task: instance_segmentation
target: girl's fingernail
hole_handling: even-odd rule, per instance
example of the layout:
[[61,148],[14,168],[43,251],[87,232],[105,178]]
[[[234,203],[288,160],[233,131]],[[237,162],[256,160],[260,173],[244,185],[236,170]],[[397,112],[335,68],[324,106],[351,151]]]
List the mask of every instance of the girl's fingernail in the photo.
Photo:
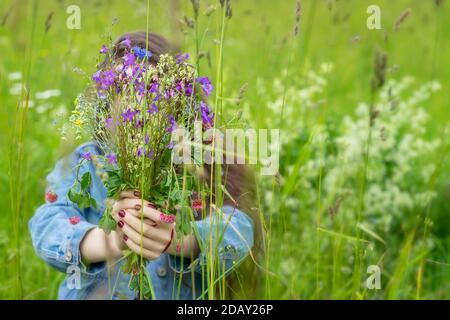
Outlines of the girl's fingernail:
[[156,209],[156,206],[152,203],[148,203],[148,205],[147,206],[153,209]]
[[160,215],[160,221],[162,221],[166,223],[171,224],[175,222],[175,215],[169,215],[162,213]]
[[128,236],[126,235],[124,235],[123,238],[124,241],[127,241],[128,240]]
[[136,204],[135,207],[136,210],[140,210],[141,209],[141,205],[140,204]]
[[139,197],[140,197],[140,191],[136,191],[138,190],[134,191],[133,195],[134,193],[134,196]]
[[124,223],[121,219],[118,223],[118,225],[121,229],[124,225]]
[[124,218],[126,214],[125,210],[121,209],[123,210],[120,210],[118,215],[120,216],[118,217]]

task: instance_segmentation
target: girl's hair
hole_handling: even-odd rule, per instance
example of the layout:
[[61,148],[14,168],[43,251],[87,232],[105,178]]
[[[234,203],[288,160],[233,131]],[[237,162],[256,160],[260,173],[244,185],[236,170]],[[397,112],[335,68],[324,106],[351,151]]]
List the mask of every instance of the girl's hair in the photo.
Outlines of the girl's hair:
[[131,47],[137,46],[149,50],[152,54],[149,60],[152,63],[158,63],[160,55],[167,54],[174,54],[178,49],[167,40],[167,39],[160,35],[155,33],[139,31],[135,32],[126,33],[120,36],[114,41],[111,52],[108,52],[104,62],[100,66],[101,70],[107,65],[109,61],[114,61],[124,56],[128,47],[125,40],[129,40]]
[[[264,242],[262,222],[256,198],[256,181],[253,173],[248,166],[240,164],[229,164],[223,166],[222,184],[224,185],[228,195],[224,195],[223,204],[228,205],[241,210],[251,217],[254,223],[254,244],[250,256],[245,259],[233,273],[227,276],[225,283],[226,290],[221,289],[218,298],[225,298],[230,299],[234,298],[247,299],[256,298],[257,287],[260,282],[260,272],[256,272],[260,262],[264,254]],[[161,54],[174,54],[179,50],[162,36],[152,32],[138,31],[123,34],[115,40],[111,49],[103,63],[100,64],[100,69],[106,68],[110,62],[121,58],[125,55],[127,47],[124,41],[128,39],[131,43],[131,47],[137,46],[149,50],[152,54],[149,62],[157,64]],[[207,184],[214,186],[214,180],[211,184],[211,166],[205,164],[203,176]]]

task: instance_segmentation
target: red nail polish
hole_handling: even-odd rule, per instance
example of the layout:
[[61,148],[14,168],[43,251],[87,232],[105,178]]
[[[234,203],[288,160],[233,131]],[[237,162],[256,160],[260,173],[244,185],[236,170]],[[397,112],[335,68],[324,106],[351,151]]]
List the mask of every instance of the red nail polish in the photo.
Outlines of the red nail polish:
[[124,218],[126,214],[125,210],[121,209],[123,210],[120,210],[118,215],[120,216],[118,217]]
[[139,197],[140,197],[140,192],[136,190],[136,191],[133,192],[134,196]]
[[141,209],[141,205],[140,204],[136,204],[135,207],[136,210],[140,210]]
[[171,224],[175,222],[176,216],[174,215],[169,215],[162,213],[160,213],[160,221],[162,221],[166,223]]
[[124,235],[123,238],[124,241],[127,241],[128,240],[128,236],[126,235]]
[[124,223],[121,219],[118,223],[118,225],[121,229],[124,225]]
[[147,206],[153,209],[156,209],[156,206],[152,203],[148,203],[148,205]]

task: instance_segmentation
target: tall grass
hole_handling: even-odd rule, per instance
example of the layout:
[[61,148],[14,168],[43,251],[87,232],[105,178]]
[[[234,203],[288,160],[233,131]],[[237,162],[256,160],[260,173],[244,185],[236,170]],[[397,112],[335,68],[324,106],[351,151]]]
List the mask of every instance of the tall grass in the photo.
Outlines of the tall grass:
[[[409,212],[401,212],[402,222],[395,234],[383,233],[366,216],[366,186],[372,170],[371,143],[380,133],[369,129],[366,148],[358,163],[350,164],[359,168],[357,197],[338,199],[347,185],[343,163],[338,189],[327,192],[325,179],[330,169],[325,161],[317,168],[308,168],[309,162],[315,159],[324,160],[331,153],[329,139],[321,140],[320,126],[341,127],[345,116],[353,116],[357,102],[368,100],[376,108],[376,93],[370,93],[369,85],[373,72],[373,54],[380,46],[390,58],[385,77],[395,79],[407,74],[415,75],[418,83],[433,78],[446,85],[450,78],[450,73],[444,64],[450,50],[448,43],[450,22],[442,18],[449,12],[449,4],[443,1],[438,7],[431,2],[381,0],[378,5],[383,9],[382,24],[389,33],[389,40],[380,44],[384,31],[368,31],[365,27],[367,1],[333,2],[329,9],[326,2],[302,0],[299,34],[294,39],[296,1],[233,1],[233,18],[227,18],[226,2],[213,1],[216,10],[205,17],[207,2],[201,1],[196,15],[190,2],[178,2],[179,15],[171,19],[182,19],[184,15],[193,17],[193,29],[187,29],[183,51],[194,53],[197,71],[212,76],[215,81],[214,107],[219,127],[243,108],[250,125],[260,128],[267,127],[267,122],[281,128],[281,134],[298,133],[294,141],[284,147],[279,174],[259,183],[258,192],[261,204],[270,203],[263,211],[266,254],[262,272],[264,277],[257,295],[262,298],[340,299],[403,298],[412,299],[449,298],[448,278],[450,274],[448,256],[450,245],[449,229],[444,225],[448,218],[448,196],[449,144],[444,142],[430,160],[435,167],[430,180],[425,182],[427,190],[436,192],[436,197],[424,200],[422,206]],[[67,111],[72,109],[72,100],[86,83],[71,72],[73,66],[92,71],[94,65],[92,47],[98,47],[104,30],[115,16],[119,17],[116,33],[139,29],[147,29],[165,34],[169,31],[165,3],[149,0],[144,3],[99,2],[98,6],[85,2],[81,3],[82,27],[79,31],[65,29],[65,4],[39,1],[17,2],[12,0],[0,3],[0,52],[1,106],[0,137],[4,151],[0,156],[1,182],[9,190],[0,200],[0,206],[7,209],[8,214],[0,216],[0,265],[6,270],[0,277],[0,298],[36,298],[53,299],[63,275],[51,270],[34,254],[26,225],[35,208],[42,203],[45,184],[44,178],[61,152],[57,129],[50,124],[57,119],[54,110],[60,106]],[[304,89],[306,85],[295,82],[328,61],[334,62],[335,70],[325,78],[329,84],[324,95],[325,102],[303,115],[295,114],[295,121],[309,123],[308,130],[289,125],[288,113],[292,108],[290,88]],[[448,97],[445,88],[423,104],[430,113],[427,138],[447,137],[450,117],[446,108]],[[218,278],[217,247],[210,246],[206,265],[202,272],[207,282],[194,284],[196,289],[208,292],[202,299],[224,297],[225,278]],[[364,287],[367,264],[376,264],[382,267],[382,289],[372,291]],[[213,167],[212,173],[215,183],[208,192],[216,192],[218,207],[223,197],[220,167]],[[36,92],[53,88],[62,89],[62,95],[49,101],[36,99]],[[8,79],[8,73],[22,71],[20,97],[9,92],[15,82]],[[267,103],[278,98],[282,100],[277,117],[269,118]],[[244,82],[250,83],[239,107],[232,102]],[[349,215],[340,208],[345,201],[357,201],[358,210]],[[391,36],[391,27],[406,8],[412,11]],[[53,10],[52,27],[45,34],[45,21]],[[411,51],[424,63],[411,63]],[[267,84],[260,93],[257,79],[262,79]],[[275,89],[277,78],[281,81],[282,95]],[[292,210],[292,201],[300,201],[304,205]],[[422,247],[429,238],[435,243],[434,247]],[[367,117],[367,128],[371,128],[372,111]],[[312,206],[304,197],[312,191]],[[220,237],[216,229],[209,239]],[[39,47],[37,39],[46,39]],[[420,180],[420,169],[414,176]],[[313,183],[307,177],[314,173]],[[213,59],[208,63],[209,50]],[[359,41],[349,41],[359,35]],[[393,65],[401,66],[394,72]]]
[[26,156],[26,142],[27,120],[31,88],[30,78],[33,53],[33,42],[36,28],[37,2],[34,1],[25,8],[26,15],[28,15],[28,10],[32,12],[29,24],[25,25],[24,31],[28,33],[28,39],[27,46],[24,51],[24,62],[22,66],[24,77],[22,83],[21,97],[18,101],[15,109],[12,114],[14,119],[10,136],[9,165],[8,175],[9,183],[9,198],[11,213],[11,225],[13,244],[13,260],[14,272],[12,276],[14,283],[13,298],[20,299],[24,298],[22,267],[22,252],[21,248],[22,244],[23,221],[22,212],[24,210],[27,196],[24,191],[24,187],[27,179],[25,168]]

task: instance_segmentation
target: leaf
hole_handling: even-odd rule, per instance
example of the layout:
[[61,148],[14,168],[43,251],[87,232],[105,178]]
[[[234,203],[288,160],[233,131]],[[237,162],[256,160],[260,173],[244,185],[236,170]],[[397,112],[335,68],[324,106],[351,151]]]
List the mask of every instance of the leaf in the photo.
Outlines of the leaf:
[[109,234],[111,231],[116,229],[116,223],[114,219],[112,218],[111,213],[109,208],[107,209],[106,209],[102,217],[99,222],[99,227],[105,231],[105,233]]
[[89,199],[90,203],[90,207],[92,207],[96,209],[97,209],[97,203],[95,199],[91,197]]
[[191,231],[191,225],[189,220],[189,216],[186,213],[178,212],[176,214],[176,222],[175,226],[178,233],[179,232],[184,235],[188,235]]
[[141,290],[142,290],[142,294],[144,299],[151,299],[152,295],[151,283],[149,282],[151,281],[148,275],[145,271],[145,266],[141,267],[142,277],[142,286],[141,288],[140,281],[140,273],[135,274],[137,275],[132,275],[132,276],[129,283],[129,289],[137,293]]
[[115,198],[118,194],[120,191],[122,183],[120,175],[118,171],[107,171],[108,177],[107,182],[106,180],[105,186],[107,190],[108,196],[110,198]]
[[125,190],[134,189],[133,187],[126,183],[121,183],[119,187],[118,188],[118,193],[119,193]]
[[[85,196],[81,193],[79,193],[73,190],[74,189],[69,189],[68,196],[69,200],[71,201],[75,204],[81,209],[83,209],[86,207],[85,202],[86,204],[85,200],[86,196]],[[87,207],[89,206],[88,204]]]
[[91,207],[92,206],[92,199],[95,204],[96,207],[95,199],[94,201],[93,198],[90,197],[90,195],[82,195],[81,207],[79,208],[84,209]]
[[172,189],[170,193],[168,195],[169,200],[171,204],[176,204],[181,203],[182,194],[182,190]]
[[187,235],[191,233],[191,224],[189,222],[186,222],[182,223],[182,233],[185,235]]
[[146,275],[144,270],[143,270],[144,274],[142,278],[142,292],[145,299],[150,299],[151,297],[150,281],[148,277]]
[[139,276],[137,275],[135,275],[131,277],[129,284],[129,289],[133,291],[137,291],[137,290],[139,286]]
[[125,260],[125,261],[121,268],[123,273],[126,274],[131,274],[133,269],[133,258],[137,255],[133,253]]
[[340,233],[329,230],[319,227],[317,227],[317,230],[322,232],[331,236],[342,238],[351,241],[357,241],[367,243],[370,242],[364,239],[359,239],[356,237]]
[[91,184],[91,176],[90,172],[85,172],[87,173],[84,173],[81,179],[81,191],[87,191],[89,188]]
[[[83,210],[90,207],[97,209],[97,204],[95,199],[91,197],[89,193],[85,192],[77,192],[72,189],[69,189],[68,195],[67,195],[70,201],[77,205],[80,209],[81,210]],[[84,178],[87,179],[89,178]]]
[[171,185],[171,176],[172,175],[168,174],[163,178],[165,178],[165,182],[163,186],[166,187],[170,187]]
[[79,194],[74,191],[72,190],[74,189],[69,189],[68,195],[67,195],[70,201],[76,204],[79,200],[78,201],[79,197]]
[[86,198],[81,194],[78,195],[80,196],[78,201],[77,204],[80,209],[80,210],[84,210],[85,208],[89,207],[88,203],[86,202]]
[[384,244],[386,244],[386,242],[376,233],[370,229],[370,228],[363,224],[357,224],[357,227],[379,241]]

